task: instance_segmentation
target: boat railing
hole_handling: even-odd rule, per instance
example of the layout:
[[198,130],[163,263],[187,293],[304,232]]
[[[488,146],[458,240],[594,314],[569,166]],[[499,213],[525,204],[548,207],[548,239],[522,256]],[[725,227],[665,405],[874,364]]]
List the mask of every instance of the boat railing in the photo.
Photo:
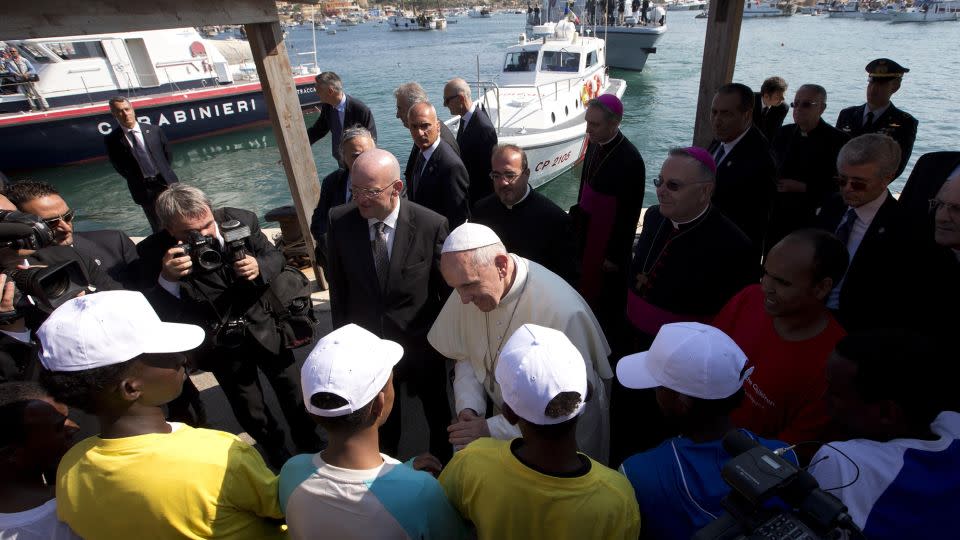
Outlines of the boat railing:
[[499,136],[501,129],[501,124],[500,87],[496,82],[490,81],[476,80],[478,81],[468,82],[469,86],[478,90],[480,96],[481,105],[485,106],[485,110],[489,110],[491,106],[489,95],[488,95],[491,90],[493,91],[497,113],[496,126],[496,130]]

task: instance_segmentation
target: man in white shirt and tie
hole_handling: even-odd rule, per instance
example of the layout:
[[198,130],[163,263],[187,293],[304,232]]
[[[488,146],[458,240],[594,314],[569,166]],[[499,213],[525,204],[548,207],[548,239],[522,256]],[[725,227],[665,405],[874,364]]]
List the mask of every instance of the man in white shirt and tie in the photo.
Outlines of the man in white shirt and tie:
[[121,176],[125,177],[134,202],[142,207],[153,232],[160,231],[161,227],[154,208],[155,199],[170,185],[179,181],[171,167],[172,153],[168,140],[160,127],[139,123],[136,113],[131,103],[125,97],[119,96],[109,100],[110,111],[120,126],[104,137],[110,162]]
[[344,92],[342,80],[335,72],[327,71],[317,75],[315,79],[315,87],[317,95],[322,103],[320,107],[320,115],[314,125],[308,128],[308,137],[311,145],[325,136],[329,133],[331,138],[331,147],[332,155],[340,168],[344,168],[345,164],[342,154],[341,144],[344,131],[349,128],[356,126],[367,128],[375,142],[377,138],[377,132],[374,118],[369,108],[360,100]]
[[[331,209],[327,240],[328,272],[332,321],[335,329],[353,322],[384,339],[399,342],[406,352],[394,372],[395,384],[407,386],[407,395],[418,396],[422,403],[430,433],[429,451],[443,461],[449,459],[452,451],[446,429],[452,414],[447,403],[445,362],[427,343],[426,336],[449,292],[439,269],[440,252],[448,231],[447,220],[442,216],[410,200],[400,200],[403,189],[399,163],[391,153],[381,149],[368,149],[354,161],[349,180],[352,197],[351,203]],[[396,454],[400,436],[400,410],[409,399],[399,391],[399,397],[388,420],[380,430],[381,451]],[[416,452],[426,450],[426,441],[416,441]]]

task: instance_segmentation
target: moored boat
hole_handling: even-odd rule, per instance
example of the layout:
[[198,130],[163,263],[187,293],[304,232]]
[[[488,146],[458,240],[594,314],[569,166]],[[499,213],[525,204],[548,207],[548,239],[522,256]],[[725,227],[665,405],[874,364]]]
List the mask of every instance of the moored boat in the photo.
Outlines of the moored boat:
[[960,0],[944,1],[929,1],[919,3],[913,7],[899,12],[894,13],[890,20],[891,23],[900,23],[915,22],[920,23],[954,21],[960,20]]

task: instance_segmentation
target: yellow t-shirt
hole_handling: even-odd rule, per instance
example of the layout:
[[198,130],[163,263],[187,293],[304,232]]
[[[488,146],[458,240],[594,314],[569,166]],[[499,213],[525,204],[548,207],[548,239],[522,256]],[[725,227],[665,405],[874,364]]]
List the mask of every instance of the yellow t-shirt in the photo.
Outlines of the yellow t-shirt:
[[523,539],[579,540],[638,539],[640,527],[639,508],[631,485],[624,476],[590,459],[590,471],[581,476],[568,478],[545,475],[526,466],[512,454],[511,442],[482,437],[456,453],[439,478],[441,484],[454,507],[475,526],[480,540],[512,538]]
[[75,445],[63,458],[58,468],[56,489],[58,517],[86,540],[211,538],[252,539],[286,538],[279,523],[264,518],[280,519],[277,478],[266,466],[258,452],[235,436],[225,432],[173,424],[174,432],[167,434],[152,434],[115,439],[88,438]]

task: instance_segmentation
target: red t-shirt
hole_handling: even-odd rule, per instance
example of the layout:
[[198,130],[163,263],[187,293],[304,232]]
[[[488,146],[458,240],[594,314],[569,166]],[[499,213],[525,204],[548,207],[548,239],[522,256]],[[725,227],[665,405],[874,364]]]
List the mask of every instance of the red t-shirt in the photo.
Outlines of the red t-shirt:
[[805,341],[787,341],[780,337],[775,330],[772,317],[763,309],[764,295],[759,283],[744,288],[728,302],[716,317],[713,325],[729,335],[743,350],[754,370],[744,383],[745,398],[742,404],[732,415],[733,424],[751,431],[762,437],[793,443],[820,439],[829,420],[824,397],[826,390],[825,370],[827,359],[837,343],[846,333],[831,314],[827,327],[818,335]]

